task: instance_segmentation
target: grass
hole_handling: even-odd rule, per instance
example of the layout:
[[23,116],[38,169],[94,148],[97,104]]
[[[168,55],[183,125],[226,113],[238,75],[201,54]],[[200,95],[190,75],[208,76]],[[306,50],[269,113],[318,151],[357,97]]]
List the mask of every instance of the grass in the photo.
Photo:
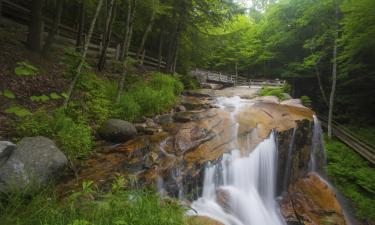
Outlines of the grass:
[[182,225],[186,224],[186,219],[184,215],[186,210],[174,201],[161,200],[158,194],[153,191],[143,189],[141,190],[124,190],[117,180],[112,186],[112,190],[108,193],[101,193],[94,190],[90,182],[83,183],[82,191],[74,193],[66,199],[60,200],[56,194],[50,191],[35,193],[32,197],[21,193],[3,196],[0,200],[0,220],[2,225]]
[[342,143],[336,140],[330,140],[326,139],[325,145],[327,153],[328,163],[327,168],[329,176],[336,186],[353,204],[356,210],[356,216],[360,219],[375,222],[375,169],[369,163],[348,147]]

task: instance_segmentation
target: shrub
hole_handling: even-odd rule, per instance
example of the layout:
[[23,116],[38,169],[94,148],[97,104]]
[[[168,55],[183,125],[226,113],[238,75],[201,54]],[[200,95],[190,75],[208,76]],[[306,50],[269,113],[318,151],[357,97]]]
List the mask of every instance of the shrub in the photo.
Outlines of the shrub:
[[303,105],[310,108],[311,106],[312,101],[311,101],[310,97],[306,96],[301,96],[300,98],[302,102]]
[[[56,194],[50,191],[38,193],[33,196],[25,196],[21,194],[15,194],[3,197],[0,202],[0,220],[3,225],[11,225],[15,224],[20,225],[38,224],[49,225],[82,225],[86,224],[95,225],[152,225],[156,224],[165,225],[182,225],[186,224],[185,214],[185,209],[180,206],[174,201],[162,201],[157,193],[147,190],[126,190],[116,187],[116,190],[112,189],[109,193],[100,193],[93,190],[91,182],[84,182],[82,191],[73,193],[66,201],[60,202]],[[96,200],[89,200],[88,195],[95,196]]]
[[348,147],[340,142],[339,141],[326,139],[325,144],[327,154],[328,164],[327,166],[328,174],[335,185],[343,194],[353,202],[356,209],[356,214],[358,218],[373,221],[375,220],[375,200],[373,197],[375,193],[375,169],[366,161],[360,156]]
[[137,119],[141,116],[141,108],[137,102],[134,99],[130,93],[124,93],[126,94],[122,95],[118,104],[116,104],[114,114],[117,118],[129,121],[133,121]]
[[22,137],[25,136],[45,136],[55,140],[62,151],[66,154],[69,159],[74,160],[78,157],[86,156],[90,152],[92,145],[92,134],[90,127],[82,122],[76,122],[71,118],[67,116],[63,110],[59,109],[52,112],[48,112],[44,110],[40,110],[32,115],[20,120],[16,123],[16,129],[18,136]]
[[189,75],[179,75],[178,78],[182,83],[185,89],[190,90],[198,89],[199,87],[199,83],[197,79],[196,78],[196,77]]
[[285,83],[282,88],[283,92],[286,93],[290,94],[292,89],[291,85],[289,83]]
[[177,79],[176,78],[171,76],[172,75],[168,75],[160,73],[153,73],[150,82],[149,82],[151,87],[156,90],[167,90],[167,89],[171,91],[176,95],[177,95],[181,94],[184,88],[183,84]]
[[262,87],[261,92],[260,90],[260,95],[263,96],[275,96],[279,98],[280,100],[284,100],[285,98],[286,97],[282,94],[284,93],[282,88],[266,87]]

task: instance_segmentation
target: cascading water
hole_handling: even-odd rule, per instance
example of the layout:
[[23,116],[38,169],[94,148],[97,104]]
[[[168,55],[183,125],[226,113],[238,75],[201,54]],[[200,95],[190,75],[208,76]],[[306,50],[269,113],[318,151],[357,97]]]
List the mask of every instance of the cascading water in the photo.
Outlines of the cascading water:
[[326,159],[324,146],[323,133],[320,123],[317,117],[314,114],[313,118],[314,120],[313,131],[312,142],[312,146],[309,165],[309,171],[311,172],[315,172],[321,175],[321,176],[325,176],[325,172],[324,169],[326,165]]
[[[279,212],[278,206],[275,200],[277,154],[276,142],[273,132],[269,137],[259,144],[253,151],[243,152],[237,149],[223,155],[220,161],[214,164],[208,164],[205,171],[202,197],[192,203],[193,210],[189,212],[192,215],[198,215],[210,217],[227,225],[259,225],[263,224],[272,225],[278,225],[285,224]],[[241,101],[237,98],[225,98],[221,99],[220,105],[224,107],[233,107],[232,114],[235,120],[235,114],[242,105]]]

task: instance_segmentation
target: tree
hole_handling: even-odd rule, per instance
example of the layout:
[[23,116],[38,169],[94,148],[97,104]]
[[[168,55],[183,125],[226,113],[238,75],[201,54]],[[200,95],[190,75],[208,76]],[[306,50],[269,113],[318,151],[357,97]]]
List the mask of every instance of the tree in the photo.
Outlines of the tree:
[[32,0],[30,3],[31,14],[30,17],[29,27],[27,39],[27,46],[33,51],[40,51],[42,47],[42,24],[43,20],[42,16],[43,0]]
[[115,0],[111,0],[110,6],[109,8],[109,12],[107,16],[106,22],[104,36],[103,34],[104,40],[104,45],[101,52],[99,59],[98,66],[99,71],[102,71],[104,68],[106,58],[107,50],[111,41],[112,32],[113,26],[116,16],[117,5],[117,1]]
[[104,0],[98,0],[97,6],[95,12],[95,13],[91,22],[87,37],[85,41],[85,43],[83,51],[81,55],[80,60],[78,65],[73,79],[69,86],[67,93],[67,96],[64,102],[64,107],[65,109],[68,105],[77,82],[81,74],[82,68],[85,62],[87,53],[88,47],[90,43],[96,22]]
[[78,17],[79,22],[78,25],[78,29],[76,41],[76,50],[78,53],[81,49],[82,43],[84,38],[84,34],[85,18],[85,0],[81,0],[80,4],[79,15],[79,19]]
[[141,43],[139,49],[138,47],[137,56],[136,54],[137,59],[140,59],[141,54],[145,51],[145,44],[149,34],[151,32],[152,28],[153,25],[155,20],[156,14],[157,9],[158,5],[156,2],[156,0],[152,0],[151,9],[151,13],[150,20],[144,33],[142,37]]
[[60,25],[62,12],[63,11],[64,1],[65,0],[57,0],[56,9],[56,14],[54,18],[52,26],[45,43],[43,47],[43,53],[46,54],[50,49],[52,45],[55,40],[55,37],[58,31]]

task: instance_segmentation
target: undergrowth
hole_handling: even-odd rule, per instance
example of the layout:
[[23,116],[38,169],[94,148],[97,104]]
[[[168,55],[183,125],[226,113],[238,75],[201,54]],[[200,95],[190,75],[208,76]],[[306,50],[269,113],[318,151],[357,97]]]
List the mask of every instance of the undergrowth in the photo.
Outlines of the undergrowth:
[[285,98],[286,97],[282,94],[284,93],[283,88],[273,87],[262,87],[262,89],[260,91],[260,95],[263,96],[275,96],[279,98],[280,100],[284,100]]
[[174,201],[166,201],[161,200],[158,194],[150,190],[126,190],[123,188],[124,184],[124,179],[117,179],[113,185],[111,191],[107,193],[98,192],[93,189],[91,182],[83,182],[82,191],[75,192],[66,199],[60,200],[54,192],[46,190],[35,194],[31,196],[20,193],[1,195],[0,204],[0,220],[2,225],[182,225],[186,224],[186,219],[184,215],[186,209],[180,206]]
[[375,169],[365,160],[352,150],[342,143],[336,140],[328,140],[326,137],[325,145],[327,153],[328,163],[327,167],[328,171],[328,174],[336,186],[354,205],[356,209],[356,214],[359,218],[364,220],[375,221],[375,200],[373,197],[375,194]]

